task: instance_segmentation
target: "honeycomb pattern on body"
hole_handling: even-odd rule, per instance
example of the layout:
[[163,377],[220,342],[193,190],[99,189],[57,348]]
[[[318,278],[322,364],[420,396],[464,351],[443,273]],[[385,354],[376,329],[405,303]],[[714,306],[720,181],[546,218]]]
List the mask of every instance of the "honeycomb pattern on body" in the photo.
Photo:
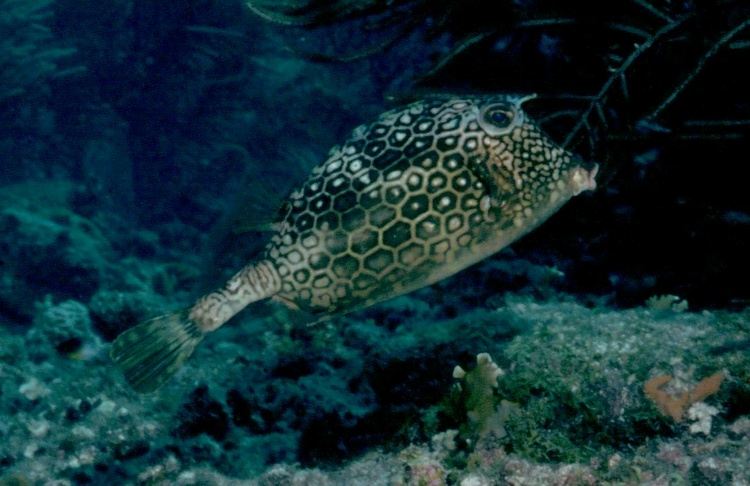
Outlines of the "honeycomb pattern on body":
[[309,313],[333,313],[363,307],[436,281],[465,267],[500,248],[489,250],[484,246],[493,236],[510,228],[522,226],[524,218],[535,216],[534,206],[542,204],[557,187],[555,172],[567,162],[563,151],[543,135],[535,125],[525,121],[522,112],[516,114],[518,125],[508,132],[493,136],[478,119],[487,100],[457,99],[424,101],[383,114],[374,124],[358,127],[344,145],[332,149],[326,161],[314,169],[307,181],[289,196],[277,233],[266,248],[266,258],[274,264],[281,279],[281,290],[276,297]]

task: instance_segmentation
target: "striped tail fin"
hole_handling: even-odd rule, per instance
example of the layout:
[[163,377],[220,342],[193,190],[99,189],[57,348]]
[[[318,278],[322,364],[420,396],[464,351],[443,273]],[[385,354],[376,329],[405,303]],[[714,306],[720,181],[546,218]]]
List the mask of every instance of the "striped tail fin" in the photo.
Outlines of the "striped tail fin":
[[110,357],[122,370],[127,381],[134,390],[140,393],[148,393],[156,390],[172,377],[204,337],[205,333],[200,330],[189,316],[191,310],[187,309],[179,312],[158,317],[142,323],[122,333],[111,345]]
[[123,371],[126,379],[133,389],[141,393],[153,392],[171,378],[190,355],[206,334],[219,328],[249,304],[275,295],[281,288],[280,278],[273,264],[266,260],[246,266],[226,282],[224,287],[197,300],[191,308],[149,320],[122,333],[111,345],[110,357]]

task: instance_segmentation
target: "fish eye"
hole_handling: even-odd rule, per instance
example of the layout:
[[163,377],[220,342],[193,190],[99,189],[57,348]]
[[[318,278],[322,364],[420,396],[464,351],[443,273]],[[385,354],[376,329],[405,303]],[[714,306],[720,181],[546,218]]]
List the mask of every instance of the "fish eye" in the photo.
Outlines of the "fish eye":
[[483,129],[490,134],[495,136],[509,133],[515,126],[519,124],[520,119],[519,114],[514,104],[507,102],[497,102],[484,107],[481,111],[478,120]]
[[491,108],[486,111],[485,115],[485,119],[490,123],[494,125],[499,128],[504,128],[510,125],[513,118],[513,114],[511,110],[500,108]]

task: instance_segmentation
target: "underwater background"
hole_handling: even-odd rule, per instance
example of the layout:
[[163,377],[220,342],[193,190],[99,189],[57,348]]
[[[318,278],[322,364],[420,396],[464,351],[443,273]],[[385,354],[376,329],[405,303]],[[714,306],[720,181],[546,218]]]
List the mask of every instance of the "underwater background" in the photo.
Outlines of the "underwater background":
[[[323,485],[750,484],[750,204],[745,167],[750,159],[750,23],[750,1],[621,0],[609,2],[397,0],[272,1],[194,0],[0,0],[0,485],[134,484]],[[560,144],[600,166],[597,191],[577,196],[537,230],[495,256],[431,287],[313,326],[297,325],[274,305],[253,305],[204,342],[173,380],[151,395],[133,393],[108,357],[108,345],[119,333],[145,319],[185,307],[245,265],[265,244],[264,234],[237,230],[244,212],[261,210],[257,195],[286,194],[358,126],[407,101],[443,94],[537,93],[523,108]]]

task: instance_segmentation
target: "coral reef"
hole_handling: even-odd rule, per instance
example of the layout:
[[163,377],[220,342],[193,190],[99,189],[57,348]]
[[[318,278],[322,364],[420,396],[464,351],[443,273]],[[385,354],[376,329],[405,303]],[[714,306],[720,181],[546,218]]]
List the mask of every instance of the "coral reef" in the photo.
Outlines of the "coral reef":
[[[465,365],[476,394],[461,397],[464,409],[476,412],[458,419],[451,418],[451,354],[438,355],[456,335],[430,323],[386,334],[372,320],[350,317],[331,325],[305,330],[270,330],[277,316],[248,321],[223,333],[197,355],[162,393],[146,397],[133,396],[101,352],[82,362],[48,348],[46,361],[24,359],[25,351],[2,357],[2,396],[16,398],[0,401],[0,413],[16,413],[16,424],[3,429],[5,441],[0,447],[4,474],[22,474],[31,481],[147,481],[151,478],[176,484],[233,484],[238,478],[260,484],[294,484],[304,478],[317,484],[356,484],[356,478],[367,478],[368,484],[596,484],[603,481],[646,482],[670,475],[689,481],[750,479],[738,464],[750,456],[746,398],[750,393],[747,356],[734,352],[714,354],[704,352],[732,336],[734,320],[743,315],[676,313],[668,320],[653,318],[648,310],[602,312],[562,303],[539,304],[520,297],[502,311],[488,311],[483,320],[472,318],[481,328],[502,327],[503,318],[535,322],[532,331],[503,341],[493,354],[499,356],[506,372],[498,381],[498,368],[482,353],[475,368]],[[721,388],[686,411],[686,420],[677,424],[652,404],[641,388],[648,377],[666,372],[696,383],[711,368],[727,369]],[[400,301],[411,321],[432,312],[411,296]],[[432,340],[413,360],[404,361],[405,342]],[[0,337],[9,349],[24,349],[25,336],[4,333]],[[477,338],[468,340],[467,346],[487,346],[478,332],[471,332],[469,320],[460,325]],[[501,424],[504,432],[472,425],[477,418]],[[62,306],[85,310],[79,303]],[[39,307],[39,320],[49,310]]]
[[31,317],[33,301],[41,299],[46,293],[54,294],[57,299],[72,298],[86,301],[99,287],[112,281],[111,269],[114,254],[110,242],[95,223],[69,210],[69,201],[74,185],[68,183],[52,182],[48,183],[24,183],[3,187],[0,191],[0,244],[6,249],[3,256],[3,274],[5,278],[0,283],[0,300],[6,303],[3,310],[6,315],[18,319]]
[[62,354],[74,356],[81,358],[95,351],[100,344],[100,340],[93,330],[88,309],[82,303],[72,300],[68,300],[55,305],[48,299],[38,306],[36,318],[26,337],[26,341],[29,345],[30,349],[39,354],[43,360],[50,354],[49,347]]

